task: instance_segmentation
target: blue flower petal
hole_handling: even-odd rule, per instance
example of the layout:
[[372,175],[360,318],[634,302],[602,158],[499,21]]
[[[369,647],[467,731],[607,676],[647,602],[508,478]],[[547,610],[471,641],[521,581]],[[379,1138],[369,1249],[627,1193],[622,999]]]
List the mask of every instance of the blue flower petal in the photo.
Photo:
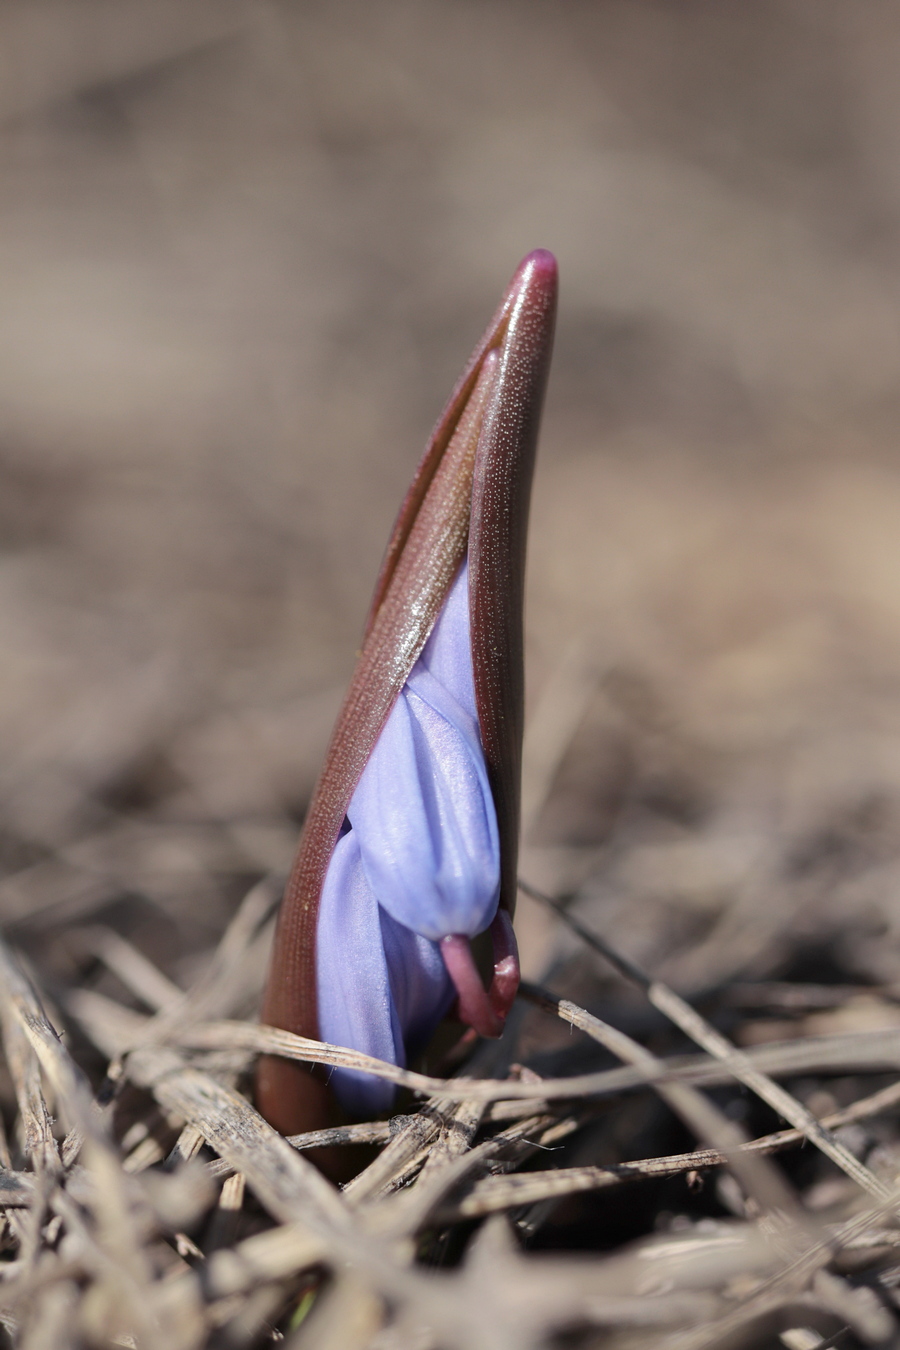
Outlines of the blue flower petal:
[[[366,880],[353,830],[342,835],[333,853],[320,903],[316,951],[319,1034],[328,1043],[350,1047],[401,1066],[406,1065],[406,1045],[413,1049],[426,1043],[447,1011],[455,993],[437,945],[400,926],[379,906]],[[343,1109],[355,1116],[377,1115],[391,1108],[395,1086],[375,1076],[337,1068],[328,1080]]]
[[468,563],[466,558],[448,594],[431,634],[411,675],[412,680],[420,670],[425,669],[450,693],[472,722],[477,724],[477,710],[475,697],[469,614]]
[[[398,923],[384,909],[380,909],[380,921],[392,997],[392,1011],[400,1028],[407,1053],[414,1054],[428,1042],[456,996],[456,992],[437,943],[424,938]],[[405,1057],[397,1063],[407,1063]]]
[[[363,772],[348,811],[348,821],[331,858],[320,901],[316,943],[316,972],[320,1038],[404,1066],[407,1052],[426,1043],[456,995],[437,941],[450,933],[473,936],[488,927],[496,912],[499,889],[499,842],[496,816],[477,725],[469,630],[468,569],[464,564],[452,587],[428,643],[405,684]],[[395,1087],[370,1075],[339,1068],[329,1080],[342,1108],[356,1116],[374,1115],[391,1108]]]
[[496,816],[476,720],[469,626],[467,565],[462,566],[427,645],[407,681],[374,748],[350,804],[348,816],[358,839],[365,873],[380,905],[400,924],[433,941],[454,932],[473,936],[487,928],[496,912],[499,889],[499,842]]
[[[403,1038],[394,1012],[378,904],[366,880],[355,835],[350,831],[339,838],[330,862],[320,900],[316,939],[316,968],[319,1038],[332,1044],[346,1046],[396,1064],[405,1064]],[[378,1114],[390,1108],[394,1094],[394,1085],[373,1076],[336,1068],[328,1081],[344,1109],[356,1115]]]

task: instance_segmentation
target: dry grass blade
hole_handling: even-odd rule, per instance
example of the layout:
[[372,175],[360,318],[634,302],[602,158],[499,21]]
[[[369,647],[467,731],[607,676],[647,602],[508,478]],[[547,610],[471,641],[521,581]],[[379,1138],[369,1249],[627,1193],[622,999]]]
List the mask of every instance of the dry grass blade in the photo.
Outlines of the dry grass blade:
[[773,1109],[786,1119],[829,1158],[864,1191],[875,1198],[886,1199],[895,1190],[879,1179],[862,1163],[794,1097],[767,1075],[756,1068],[748,1057],[734,1046],[673,991],[655,980],[647,990],[649,1000],[705,1050],[728,1067],[736,1079],[755,1092]]
[[[199,1017],[231,1010],[235,996],[235,986],[240,987],[237,977],[246,959],[251,942],[274,911],[280,894],[280,886],[274,878],[266,877],[249,891],[225,932],[203,976],[189,992],[176,991],[139,1030],[135,1022],[129,1039],[122,1037],[119,1053],[134,1045],[162,1043],[179,1027]],[[119,1072],[116,1065],[112,1073]]]
[[203,1287],[207,1297],[214,1302],[249,1292],[263,1283],[282,1280],[321,1261],[326,1254],[327,1244],[312,1234],[308,1226],[299,1223],[278,1226],[254,1235],[227,1249],[214,1252],[201,1272]]
[[[160,1345],[160,1331],[151,1313],[150,1272],[132,1224],[129,1201],[125,1193],[121,1169],[103,1129],[87,1081],[71,1059],[50,1024],[31,985],[5,944],[0,941],[0,1014],[6,1027],[17,1023],[44,1072],[65,1117],[84,1137],[83,1160],[93,1179],[97,1261],[93,1257],[95,1239],[87,1232],[67,1198],[59,1191],[55,1201],[67,1217],[73,1238],[80,1237],[88,1263],[96,1277],[97,1303],[127,1309],[127,1319],[149,1346]],[[53,1176],[58,1173],[58,1163],[53,1162]],[[46,1153],[48,1146],[42,1141],[41,1148]]]
[[258,1115],[244,1098],[199,1071],[185,1064],[175,1052],[167,1048],[143,1047],[132,1052],[127,1061],[127,1074],[137,1084],[152,1091],[159,1104],[199,1131],[234,1170],[243,1173],[260,1200],[281,1222],[298,1222],[301,1218],[315,1230],[334,1238],[349,1227],[349,1213],[328,1182]]
[[379,1331],[384,1321],[384,1309],[382,1301],[372,1294],[372,1290],[352,1272],[344,1272],[325,1293],[318,1298],[311,1315],[287,1341],[287,1350],[365,1350]]
[[38,1060],[21,1024],[15,1016],[9,1003],[4,999],[0,1016],[3,1027],[4,1050],[16,1093],[25,1152],[38,1174],[56,1176],[60,1168],[60,1158],[53,1134],[51,1119],[43,1093]]
[[139,1013],[104,995],[88,989],[73,989],[66,993],[64,1004],[66,1013],[79,1024],[88,1038],[112,1063],[112,1075],[116,1076],[120,1069],[118,1062],[120,1056],[143,1035],[150,1020],[145,1014]]
[[[490,1177],[476,1182],[470,1193],[455,1203],[441,1209],[438,1219],[448,1223],[461,1218],[474,1218],[519,1206],[587,1191],[602,1190],[634,1182],[687,1173],[700,1173],[706,1169],[728,1165],[728,1155],[716,1149],[706,1148],[680,1154],[641,1159],[603,1166],[587,1166],[512,1176]],[[826,1117],[821,1123],[831,1130],[875,1116],[900,1104],[900,1084],[895,1084]],[[804,1142],[805,1133],[791,1128],[747,1141],[740,1146],[742,1151],[774,1154]]]
[[67,1350],[73,1345],[79,1295],[78,1286],[72,1281],[62,1281],[44,1291],[36,1302],[35,1314],[21,1340],[21,1350]]
[[759,1068],[668,986],[647,976],[632,962],[622,957],[605,941],[567,913],[563,907],[528,884],[519,882],[526,893],[544,903],[585,942],[602,955],[628,979],[644,990],[650,1002],[702,1048],[729,1068],[735,1078],[756,1093],[803,1134],[866,1192],[876,1198],[885,1199],[893,1189],[879,1180],[798,1101]]
[[399,1176],[405,1173],[410,1163],[421,1155],[440,1134],[442,1127],[442,1118],[438,1105],[433,1103],[429,1108],[410,1117],[394,1117],[395,1130],[389,1142],[376,1159],[344,1187],[344,1196],[351,1202],[360,1203],[390,1191]]
[[[408,1175],[398,1177],[394,1189],[400,1193],[392,1194],[386,1187],[380,1196],[381,1204],[372,1208],[370,1222],[374,1231],[396,1240],[412,1237],[432,1223],[434,1214],[449,1195],[475,1171],[482,1170],[503,1148],[502,1141],[486,1140],[481,1143],[455,1156],[425,1177],[423,1165],[411,1170]],[[423,1160],[427,1166],[428,1155],[423,1153]],[[409,1184],[414,1176],[415,1185]]]
[[99,925],[76,932],[76,938],[86,949],[101,959],[110,971],[116,975],[126,987],[154,1011],[169,1009],[180,1003],[184,996],[183,991],[163,975],[161,971],[130,943],[110,929]]
[[171,1025],[182,1019],[198,1019],[226,1014],[232,1010],[236,995],[240,994],[240,973],[254,942],[274,914],[281,896],[283,886],[280,877],[267,876],[249,890],[225,930],[206,969],[189,992],[182,997],[179,1007],[172,1010],[172,1018],[164,1025]]
[[[371,1145],[387,1143],[397,1132],[392,1122],[373,1122],[347,1125],[287,1137],[287,1142],[298,1151],[303,1151],[352,1145]],[[221,1158],[207,1165],[210,1175],[216,1177],[227,1177],[232,1171],[231,1165]]]
[[441,1171],[469,1149],[485,1111],[485,1103],[463,1099],[446,1117],[438,1140],[431,1149],[420,1179],[420,1184],[425,1185],[437,1172]]
[[[755,1288],[734,1307],[723,1312],[721,1317],[684,1333],[668,1343],[666,1350],[705,1350],[709,1347],[730,1344],[734,1338],[742,1339],[756,1322],[763,1321],[771,1310],[797,1297],[797,1292],[817,1279],[837,1252],[849,1247],[863,1234],[876,1228],[885,1217],[893,1212],[900,1201],[900,1191],[878,1205],[874,1205],[861,1212],[819,1241],[804,1247],[793,1258]],[[876,1342],[891,1339],[896,1333],[896,1326],[883,1319],[880,1330],[888,1329],[888,1335],[875,1337]],[[823,1311],[820,1299],[809,1304],[812,1310]]]
[[696,1135],[727,1158],[729,1166],[749,1196],[753,1198],[764,1213],[777,1214],[802,1230],[813,1227],[802,1211],[794,1195],[780,1174],[746,1149],[747,1139],[743,1132],[696,1089],[688,1085],[666,1082],[666,1064],[629,1037],[573,1004],[531,984],[523,983],[521,992],[524,997],[582,1030],[618,1057],[644,1070],[653,1077],[653,1085],[660,1096]]
[[33,1202],[34,1194],[34,1186],[33,1179],[27,1172],[16,1172],[4,1169],[0,1173],[0,1207],[7,1208],[23,1208],[28,1206]]
[[[217,1050],[245,1050],[253,1054],[272,1053],[306,1062],[351,1068],[370,1073],[427,1097],[486,1102],[553,1100],[610,1096],[657,1081],[660,1072],[631,1066],[546,1080],[536,1083],[508,1080],[443,1079],[411,1071],[345,1048],[297,1036],[279,1029],[242,1022],[199,1023],[173,1031],[172,1041],[186,1048]],[[769,1073],[793,1074],[812,1071],[877,1070],[900,1068],[900,1046],[895,1032],[878,1030],[756,1047],[747,1058]],[[733,1081],[732,1071],[705,1056],[674,1058],[665,1062],[663,1076],[670,1081],[712,1086]]]
[[211,1222],[207,1242],[208,1249],[212,1251],[224,1247],[231,1247],[238,1236],[240,1216],[244,1204],[246,1185],[246,1180],[242,1172],[234,1172],[224,1181],[216,1209]]

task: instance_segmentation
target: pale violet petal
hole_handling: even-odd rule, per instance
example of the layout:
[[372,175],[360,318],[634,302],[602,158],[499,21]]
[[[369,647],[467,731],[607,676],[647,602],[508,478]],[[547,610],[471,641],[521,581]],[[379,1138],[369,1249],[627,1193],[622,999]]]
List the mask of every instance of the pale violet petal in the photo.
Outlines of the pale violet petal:
[[[403,1067],[407,1051],[425,1044],[453,1001],[454,990],[437,941],[451,932],[474,935],[486,929],[496,912],[499,883],[499,844],[496,817],[477,726],[470,643],[467,568],[462,566],[429,640],[405,685],[360,779],[325,878],[318,919],[316,966],[320,1036],[327,1041],[352,1047]],[[379,1113],[391,1107],[393,1086],[370,1075],[336,1069],[330,1081],[343,1108],[356,1116]]]
[[381,927],[388,968],[394,1013],[403,1033],[407,1054],[415,1054],[425,1046],[457,995],[449,975],[438,944],[420,936],[395,921],[385,910],[380,909]]
[[[319,1035],[328,1043],[346,1046],[405,1067],[407,1046],[414,1051],[426,1043],[453,1001],[454,990],[437,945],[405,929],[380,909],[363,873],[357,842],[351,829],[339,838],[328,869],[320,903],[316,947]],[[335,1069],[328,1080],[342,1108],[354,1116],[377,1115],[391,1108],[396,1088],[386,1080],[349,1070]]]
[[434,628],[416,665],[416,670],[424,668],[452,695],[456,702],[477,725],[477,720],[470,636],[468,580],[468,564],[467,559],[463,564],[448,594]]
[[474,712],[474,695],[469,630],[467,567],[463,565],[426,648],[400,694],[359,781],[347,814],[358,838],[365,873],[380,905],[400,924],[433,941],[454,932],[473,936],[487,928],[496,911],[499,888],[499,843],[496,816]]
[[[321,1039],[335,1045],[346,1046],[398,1065],[405,1063],[402,1033],[395,1018],[378,905],[362,869],[357,841],[352,831],[340,836],[329,864],[320,900],[316,938],[316,972],[319,1034]],[[355,1116],[376,1115],[390,1108],[394,1094],[394,1085],[375,1076],[335,1068],[328,1080],[343,1108]]]

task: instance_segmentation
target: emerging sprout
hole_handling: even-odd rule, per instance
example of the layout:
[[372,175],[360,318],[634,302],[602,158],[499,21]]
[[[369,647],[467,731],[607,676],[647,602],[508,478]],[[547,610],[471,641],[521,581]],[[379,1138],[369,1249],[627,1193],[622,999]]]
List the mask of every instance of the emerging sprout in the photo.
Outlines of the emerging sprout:
[[[527,515],[540,412],[550,356],[556,300],[556,264],[551,254],[537,250],[522,262],[438,423],[396,521],[377,584],[359,660],[318,780],[279,918],[263,1014],[266,1023],[403,1064],[451,1008],[481,1035],[498,1036],[518,986],[518,964],[511,923],[515,899],[523,706],[522,609]],[[256,1098],[265,1116],[286,1133],[319,1127],[329,1116],[325,1083],[297,1063],[266,1056],[259,1065]],[[341,1070],[329,1082],[340,1104],[352,1114],[371,1114],[389,1107],[393,1089],[372,1076]],[[494,973],[487,991],[475,967],[469,939],[488,929],[494,944]]]

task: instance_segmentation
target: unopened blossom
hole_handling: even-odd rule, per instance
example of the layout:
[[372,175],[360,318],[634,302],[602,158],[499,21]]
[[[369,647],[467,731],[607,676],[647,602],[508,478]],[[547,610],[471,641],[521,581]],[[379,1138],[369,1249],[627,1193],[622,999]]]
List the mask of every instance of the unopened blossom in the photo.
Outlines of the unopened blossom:
[[[360,654],[312,799],[280,914],[262,1018],[271,1025],[403,1066],[449,1011],[480,1035],[499,1036],[519,982],[511,918],[515,900],[523,704],[522,617],[525,542],[530,484],[555,314],[556,266],[552,256],[540,250],[524,259],[439,420],[398,516],[379,575]],[[344,1069],[311,1073],[295,1061],[265,1055],[257,1071],[257,1103],[267,1118],[287,1133],[322,1127],[331,1117],[335,1098],[350,1114],[370,1114],[389,1107],[394,1089],[377,1075]],[[470,939],[490,930],[494,971],[486,989],[475,965]]]
[[[321,1038],[400,1065],[426,1043],[458,994],[441,954],[440,939],[459,933],[472,938],[489,927],[498,907],[500,869],[497,821],[479,734],[472,667],[468,595],[468,566],[462,565],[432,633],[395,703],[351,800],[345,829],[337,842],[322,891],[317,934],[318,1015]],[[393,1085],[375,1077],[338,1069],[329,1081],[342,1105],[355,1114],[377,1113],[391,1105]]]

